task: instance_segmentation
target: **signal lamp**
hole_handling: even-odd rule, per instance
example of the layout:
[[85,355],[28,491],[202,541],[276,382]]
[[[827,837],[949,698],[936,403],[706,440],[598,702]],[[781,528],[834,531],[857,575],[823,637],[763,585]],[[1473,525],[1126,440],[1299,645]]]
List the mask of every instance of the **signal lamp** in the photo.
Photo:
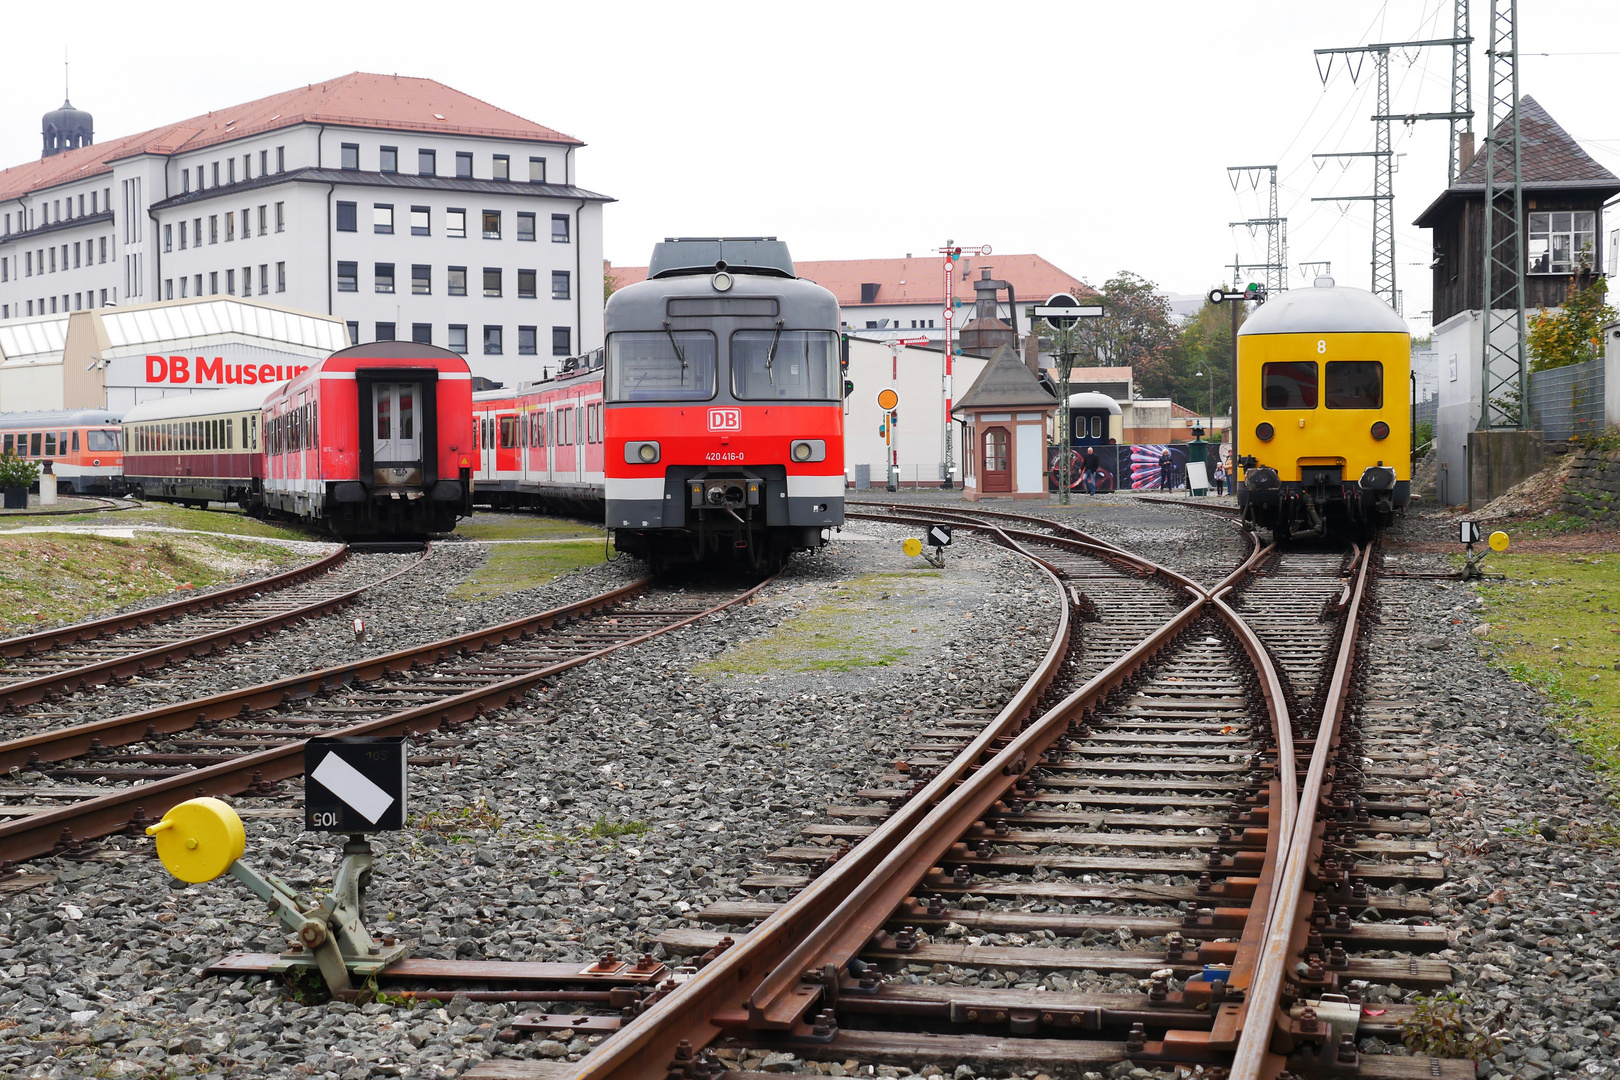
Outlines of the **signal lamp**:
[[1256,436],[1263,442],[1268,442],[1272,440],[1275,434],[1273,425],[1268,422],[1263,422],[1256,427],[1255,432]]
[[658,453],[657,449],[652,443],[643,443],[638,451],[638,455],[642,462],[651,463],[657,459]]
[[1380,441],[1386,439],[1390,433],[1389,425],[1383,421],[1377,421],[1371,427],[1370,432],[1373,438]]
[[811,445],[806,442],[797,442],[792,445],[791,454],[792,458],[798,462],[806,462],[811,458],[813,451]]

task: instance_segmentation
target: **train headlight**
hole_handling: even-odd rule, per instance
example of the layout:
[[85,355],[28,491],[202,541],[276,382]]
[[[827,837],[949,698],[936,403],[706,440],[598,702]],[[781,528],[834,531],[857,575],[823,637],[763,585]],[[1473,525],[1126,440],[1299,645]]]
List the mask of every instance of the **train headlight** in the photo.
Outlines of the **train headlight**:
[[733,277],[727,272],[721,271],[714,274],[711,280],[712,286],[716,291],[725,292],[730,290],[733,285]]
[[659,443],[655,441],[630,441],[625,443],[624,454],[624,460],[630,464],[652,464],[658,462],[661,456],[661,449]]
[[794,440],[790,446],[790,458],[797,463],[819,462],[825,460],[826,452],[825,440],[817,439]]
[[1376,440],[1382,441],[1388,437],[1390,433],[1389,425],[1385,422],[1380,420],[1374,423],[1371,427],[1370,432],[1372,437]]
[[1256,426],[1255,433],[1257,438],[1263,442],[1269,442],[1274,438],[1275,432],[1273,425],[1268,422],[1263,422]]

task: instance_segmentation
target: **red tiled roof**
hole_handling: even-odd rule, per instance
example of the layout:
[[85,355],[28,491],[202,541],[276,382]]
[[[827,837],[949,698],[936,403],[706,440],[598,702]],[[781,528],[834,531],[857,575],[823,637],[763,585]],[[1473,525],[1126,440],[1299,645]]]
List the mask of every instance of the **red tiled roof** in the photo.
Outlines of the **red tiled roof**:
[[308,122],[409,131],[425,131],[581,145],[580,140],[532,122],[431,79],[354,72],[333,80],[284,92],[143,132],[67,151],[30,163],[0,170],[0,200],[109,171],[111,161],[143,153],[170,154],[202,148],[245,136]]
[[[825,286],[836,295],[841,307],[861,307],[862,284],[878,283],[876,305],[932,303],[944,303],[944,273],[942,256],[920,258],[794,261],[799,276]],[[1054,293],[1067,292],[1082,298],[1096,291],[1036,254],[1012,254],[1008,255],[962,257],[957,264],[953,289],[955,297],[970,302],[974,297],[973,282],[984,268],[991,268],[991,277],[1011,282],[1021,303],[1042,303]],[[606,267],[617,288],[645,280],[647,267]]]

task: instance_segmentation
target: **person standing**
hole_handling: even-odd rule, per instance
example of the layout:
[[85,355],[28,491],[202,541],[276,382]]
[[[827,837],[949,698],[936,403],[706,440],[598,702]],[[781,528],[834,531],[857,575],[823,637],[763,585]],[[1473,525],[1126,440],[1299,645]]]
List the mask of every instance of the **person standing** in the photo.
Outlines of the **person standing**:
[[1085,480],[1085,487],[1088,495],[1095,495],[1098,481],[1098,474],[1101,467],[1100,460],[1094,448],[1087,446],[1082,462],[1082,469]]
[[1226,477],[1224,461],[1217,459],[1213,475],[1213,482],[1217,496],[1223,495]]
[[1159,490],[1169,490],[1171,485],[1172,461],[1170,451],[1166,447],[1161,453],[1159,460],[1160,473],[1159,478]]

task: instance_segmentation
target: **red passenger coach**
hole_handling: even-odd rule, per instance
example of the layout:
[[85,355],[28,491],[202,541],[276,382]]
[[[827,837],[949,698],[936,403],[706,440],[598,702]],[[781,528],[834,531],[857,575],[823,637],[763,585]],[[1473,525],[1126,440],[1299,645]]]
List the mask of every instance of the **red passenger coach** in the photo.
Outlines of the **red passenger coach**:
[[339,351],[271,392],[263,404],[262,508],[267,512],[319,522],[341,536],[412,535],[453,529],[457,519],[471,513],[472,478],[480,462],[472,414],[471,376],[465,358],[446,350],[411,342],[380,342]]
[[556,376],[512,390],[483,391],[474,395],[474,412],[481,466],[475,476],[475,502],[500,507],[537,507],[575,513],[601,513],[605,439],[600,351],[568,360]]

